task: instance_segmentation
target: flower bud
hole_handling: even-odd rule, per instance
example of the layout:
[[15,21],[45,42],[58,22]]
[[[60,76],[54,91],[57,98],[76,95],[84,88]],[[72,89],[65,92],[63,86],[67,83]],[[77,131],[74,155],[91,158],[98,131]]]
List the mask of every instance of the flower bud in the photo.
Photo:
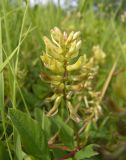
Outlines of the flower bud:
[[55,60],[53,63],[53,60],[50,68],[50,69],[56,73],[64,73],[64,69],[62,63],[59,62]]
[[69,89],[75,91],[80,91],[83,87],[84,89],[83,83],[78,83],[80,84],[71,85],[70,84]]
[[45,102],[50,102],[56,99],[57,98],[57,94],[53,94],[52,96],[45,99]]
[[70,49],[69,50],[69,54],[71,54],[76,51],[76,41],[74,41],[71,45]]
[[65,43],[67,43],[71,42],[73,38],[74,32],[72,31],[69,35],[67,39],[67,42]]
[[76,51],[78,51],[80,49],[82,42],[83,41],[79,40],[76,45]]
[[66,58],[70,59],[74,58],[78,56],[78,51],[76,49],[76,39],[71,45],[71,46],[67,54],[66,53]]
[[76,32],[73,36],[73,40],[77,39],[80,35],[80,31]]
[[64,59],[64,57],[62,55],[62,49],[58,47],[57,47],[46,37],[44,37],[44,41],[46,45],[46,53],[52,57],[58,60],[59,61],[63,61]]
[[50,116],[48,117],[53,116],[58,112],[58,108],[62,99],[62,96],[58,96],[55,101],[54,105],[50,111],[48,112],[47,116]]
[[75,64],[69,65],[67,66],[67,70],[70,71],[71,71],[75,70],[80,69],[83,64],[83,61],[84,57],[83,56],[79,57],[79,58],[76,62]]
[[57,27],[53,27],[55,28],[51,30],[51,36],[54,43],[59,46],[63,43],[64,39],[63,41],[63,35],[59,28]]
[[51,82],[52,78],[52,77],[47,74],[43,72],[42,72],[39,77],[43,80],[45,80],[47,82]]
[[53,58],[52,58],[46,54],[43,54],[43,56],[41,56],[41,59],[46,67],[52,71],[56,73],[63,73],[64,71],[63,64],[60,62],[59,62]]
[[79,123],[80,121],[80,119],[78,115],[75,111],[75,110],[70,101],[67,101],[67,107],[69,108],[70,114],[70,118],[74,120],[75,122]]

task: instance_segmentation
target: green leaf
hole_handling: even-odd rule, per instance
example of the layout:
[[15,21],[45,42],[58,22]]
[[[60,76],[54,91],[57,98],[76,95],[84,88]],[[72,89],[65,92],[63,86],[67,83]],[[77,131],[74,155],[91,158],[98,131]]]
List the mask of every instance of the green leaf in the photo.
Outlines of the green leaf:
[[51,91],[49,86],[45,83],[42,82],[41,84],[33,84],[32,87],[34,93],[38,98],[42,99],[48,95],[50,91]]
[[10,109],[9,112],[11,119],[15,127],[18,131],[21,137],[22,142],[24,150],[27,154],[31,155],[41,160],[49,160],[49,153],[48,146],[44,132],[41,128],[37,121],[34,120],[28,115],[27,114],[15,109]]
[[94,144],[91,144],[87,146],[78,152],[76,153],[75,158],[77,160],[81,160],[85,158],[89,158],[94,156],[98,154],[97,152],[93,150],[93,148]]
[[61,139],[64,144],[65,145],[69,147],[70,149],[74,149],[74,133],[73,129],[68,126],[59,116],[55,116],[57,117],[53,117],[55,118],[53,119],[55,123],[59,128],[60,130],[59,134]]
[[56,159],[60,159],[60,158],[65,156],[67,153],[67,152],[60,149],[53,149],[53,154],[55,158]]
[[0,160],[9,160],[9,155],[5,148],[5,147],[2,141],[0,141]]

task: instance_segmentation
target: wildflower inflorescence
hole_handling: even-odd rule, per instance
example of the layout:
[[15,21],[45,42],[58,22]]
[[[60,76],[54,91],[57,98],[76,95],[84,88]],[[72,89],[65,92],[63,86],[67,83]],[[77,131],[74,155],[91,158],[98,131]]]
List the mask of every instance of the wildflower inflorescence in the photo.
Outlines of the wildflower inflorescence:
[[[46,73],[42,73],[41,75],[42,79],[46,80],[50,84],[54,91],[54,94],[50,97],[45,100],[49,102],[54,101],[54,105],[53,106],[47,114],[47,116],[52,116],[56,114],[60,105],[62,100],[66,101],[65,102],[66,112],[68,109],[69,113],[69,117],[75,121],[78,122],[82,119],[84,114],[88,115],[88,116],[92,117],[92,120],[96,121],[101,113],[100,98],[100,92],[94,91],[93,87],[94,79],[96,76],[98,72],[99,66],[99,64],[103,62],[105,58],[105,54],[99,46],[94,46],[92,50],[93,54],[93,56],[89,59],[87,58],[85,54],[81,56],[80,57],[79,52],[82,42],[80,39],[80,32],[75,32],[73,31],[69,34],[65,33],[67,32],[62,33],[60,29],[56,27],[55,28],[51,30],[51,40],[46,37],[44,37],[44,41],[46,46],[46,50],[41,57],[41,59],[47,69],[51,71],[50,75]],[[77,103],[73,103],[73,99],[75,99]]]

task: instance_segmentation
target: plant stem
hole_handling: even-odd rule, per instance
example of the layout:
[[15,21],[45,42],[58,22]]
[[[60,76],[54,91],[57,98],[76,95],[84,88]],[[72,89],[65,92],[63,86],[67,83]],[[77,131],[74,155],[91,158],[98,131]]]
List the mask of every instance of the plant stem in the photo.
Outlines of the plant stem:
[[54,159],[57,160],[63,160],[74,157],[77,152],[81,150],[82,147],[77,147],[76,149],[63,156],[62,158]]
[[63,78],[64,88],[63,92],[65,104],[66,106],[66,84],[68,75],[67,70],[66,66],[67,68],[67,60],[65,60],[64,63],[64,73]]

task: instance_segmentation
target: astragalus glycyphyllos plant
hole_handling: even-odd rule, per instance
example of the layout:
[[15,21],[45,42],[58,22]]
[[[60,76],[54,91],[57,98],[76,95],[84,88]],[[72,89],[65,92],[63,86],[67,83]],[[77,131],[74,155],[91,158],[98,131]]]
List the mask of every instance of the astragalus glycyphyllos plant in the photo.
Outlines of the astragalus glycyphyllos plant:
[[[100,98],[100,91],[95,91],[93,86],[94,84],[94,80],[98,72],[99,68],[99,64],[103,62],[105,58],[105,54],[99,46],[94,46],[92,50],[93,54],[91,58],[87,58],[86,54],[80,55],[79,53],[82,43],[80,39],[80,32],[76,32],[72,31],[69,35],[65,32],[62,33],[59,28],[55,27],[55,28],[51,30],[51,40],[45,36],[44,39],[46,49],[41,58],[42,61],[47,69],[51,71],[49,75],[47,72],[41,74],[41,78],[50,83],[51,87],[53,88],[54,94],[50,97],[45,100],[49,102],[54,101],[54,104],[47,114],[47,116],[52,116],[57,113],[61,103],[62,99],[63,99],[65,103],[64,107],[69,113],[69,118],[70,118],[77,122],[80,122],[80,120],[84,120],[86,114],[92,120],[96,121],[101,113]],[[74,103],[73,101],[74,98]]]

